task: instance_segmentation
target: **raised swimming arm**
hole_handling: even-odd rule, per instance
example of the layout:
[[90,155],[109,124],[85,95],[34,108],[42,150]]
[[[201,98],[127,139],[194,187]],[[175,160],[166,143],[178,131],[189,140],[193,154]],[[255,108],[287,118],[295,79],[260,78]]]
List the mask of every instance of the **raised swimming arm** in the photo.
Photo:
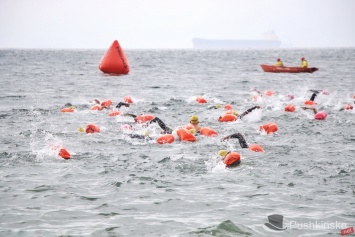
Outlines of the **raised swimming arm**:
[[229,139],[230,138],[237,138],[239,141],[240,146],[243,148],[247,148],[249,147],[246,142],[243,136],[239,133],[234,133],[236,134],[232,134],[221,139],[221,141],[224,141]]

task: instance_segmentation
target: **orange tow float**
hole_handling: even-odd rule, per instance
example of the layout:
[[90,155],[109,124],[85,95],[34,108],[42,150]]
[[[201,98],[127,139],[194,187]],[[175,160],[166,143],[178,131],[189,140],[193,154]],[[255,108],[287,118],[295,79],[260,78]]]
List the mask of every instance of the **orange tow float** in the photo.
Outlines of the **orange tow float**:
[[237,120],[237,116],[233,114],[226,114],[224,115],[219,117],[218,121],[221,122],[232,122]]
[[268,134],[271,134],[277,131],[278,129],[278,125],[277,127],[276,123],[271,122],[266,124],[265,124],[261,126],[260,127],[260,131],[264,131]]
[[96,125],[94,124],[90,124],[88,125],[87,125],[86,129],[86,133],[98,133],[100,132],[100,128]]
[[240,163],[238,162],[240,162],[240,154],[236,152],[231,152],[228,154],[227,155],[224,160],[224,164],[225,163],[227,167],[232,165],[236,162]]
[[287,112],[294,112],[295,110],[295,106],[291,104],[289,104],[283,109]]
[[181,128],[177,130],[177,134],[181,140],[186,141],[194,142],[196,141],[196,137],[187,130],[183,128]]
[[170,143],[174,142],[175,139],[173,135],[171,134],[166,134],[164,135],[163,135],[158,138],[157,139],[157,143],[162,144]]
[[218,136],[218,133],[214,130],[210,128],[206,127],[202,127],[200,130],[200,134],[206,136]]
[[205,98],[201,97],[197,97],[196,99],[197,103],[207,103],[207,100]]

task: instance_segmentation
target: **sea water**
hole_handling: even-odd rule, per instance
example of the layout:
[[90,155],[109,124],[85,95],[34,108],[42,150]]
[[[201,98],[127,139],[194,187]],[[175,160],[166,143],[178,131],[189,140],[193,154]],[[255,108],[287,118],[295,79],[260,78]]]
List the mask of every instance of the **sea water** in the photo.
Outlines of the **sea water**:
[[[354,104],[355,84],[355,49],[351,48],[333,49],[295,49],[218,51],[180,50],[125,50],[131,70],[128,75],[118,76],[106,75],[97,68],[105,50],[33,50],[7,49],[0,50],[0,118],[1,124],[0,143],[0,236],[326,236],[338,236],[341,228],[355,226],[355,132],[354,110],[339,111],[345,103]],[[190,143],[177,140],[171,144],[159,145],[155,141],[161,131],[157,124],[143,126],[135,124],[131,117],[121,116],[109,117],[110,110],[91,111],[92,101],[110,99],[116,104],[123,101],[124,96],[131,96],[135,102],[129,107],[120,108],[122,113],[153,114],[174,129],[186,125],[193,114],[198,115],[200,126],[212,128],[218,132],[218,137],[198,136],[196,142]],[[259,64],[273,64],[279,56],[286,66],[299,66],[301,57],[306,57],[310,67],[320,68],[316,73],[284,74],[264,73]],[[219,123],[217,118],[225,113],[225,108],[211,109],[216,104],[230,104],[240,113],[256,105],[262,106],[240,120],[229,123]],[[313,111],[300,109],[312,94],[311,89],[330,92],[316,96],[317,109],[328,112],[328,117],[322,121],[314,120]],[[239,167],[229,169],[217,160],[217,152],[222,149],[240,152],[242,160]],[[248,143],[261,145],[266,152],[257,153],[241,148],[236,138],[222,142],[221,138],[237,132],[242,133]],[[272,214],[283,215],[286,230],[274,231],[264,225]],[[121,124],[133,124],[135,134],[149,133],[153,140],[132,139],[120,129]],[[259,126],[272,121],[278,125],[278,131],[272,135],[259,132]],[[98,125],[102,132],[94,134],[81,133],[76,130],[91,123]],[[60,159],[57,149],[63,145],[73,157],[68,160]],[[323,228],[308,228],[290,225],[290,223],[323,223]],[[68,102],[76,107],[74,114],[59,112]],[[294,113],[286,113],[283,108],[290,103],[297,107]],[[204,97],[208,104],[198,104],[195,100],[198,95]],[[341,223],[341,227],[331,229],[327,223]],[[265,95],[255,101],[255,89]],[[268,90],[276,92],[272,97],[263,93]],[[295,95],[293,101],[288,99],[287,94]]]

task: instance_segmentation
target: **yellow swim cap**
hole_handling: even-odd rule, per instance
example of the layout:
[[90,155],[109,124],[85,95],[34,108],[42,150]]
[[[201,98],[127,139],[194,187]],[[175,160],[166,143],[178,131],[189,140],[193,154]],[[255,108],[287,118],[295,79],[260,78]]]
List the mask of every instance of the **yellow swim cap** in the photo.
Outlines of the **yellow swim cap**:
[[149,136],[149,132],[147,130],[144,135],[147,136]]
[[195,129],[191,129],[188,131],[192,134],[195,134],[196,132],[196,130]]
[[234,110],[233,111],[233,115],[238,116],[238,112]]
[[222,108],[222,105],[221,104],[217,104],[216,107],[217,108]]
[[190,121],[194,122],[198,122],[198,117],[196,115],[192,115],[194,116],[191,116]]
[[228,151],[226,150],[220,150],[218,153],[219,156],[223,156],[223,157],[227,155],[228,153]]
[[68,108],[75,109],[75,106],[71,106]]
[[84,132],[84,128],[80,127],[76,130],[79,132]]

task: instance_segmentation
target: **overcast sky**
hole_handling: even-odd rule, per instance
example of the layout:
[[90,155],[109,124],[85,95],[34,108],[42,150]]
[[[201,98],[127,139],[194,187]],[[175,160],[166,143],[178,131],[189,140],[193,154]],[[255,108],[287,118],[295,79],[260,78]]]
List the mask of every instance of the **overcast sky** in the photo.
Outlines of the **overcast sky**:
[[281,41],[283,46],[304,47],[355,47],[355,0],[228,0],[0,0],[0,48],[95,48],[106,49],[116,38],[123,48],[130,49],[165,48],[192,48],[192,38],[225,39],[262,39],[263,33],[273,30]]

